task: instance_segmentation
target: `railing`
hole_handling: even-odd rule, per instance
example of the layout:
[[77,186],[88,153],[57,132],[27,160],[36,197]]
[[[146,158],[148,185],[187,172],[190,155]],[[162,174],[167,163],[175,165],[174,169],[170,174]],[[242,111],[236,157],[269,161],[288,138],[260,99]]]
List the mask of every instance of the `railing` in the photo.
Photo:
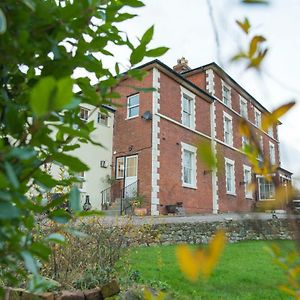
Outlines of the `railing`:
[[[120,183],[118,182],[116,182],[109,187],[102,191],[101,192],[101,209],[103,210],[107,210],[112,204],[118,196],[120,197],[120,194],[118,193],[119,195],[116,195],[116,185]],[[119,189],[118,190],[119,192]]]
[[120,215],[125,215],[132,214],[133,212],[132,200],[138,196],[139,194],[139,180],[136,181],[126,186],[121,189],[121,193],[122,197],[121,196],[120,211]]
[[120,199],[120,215],[126,214],[132,214],[132,200],[138,196],[139,192],[139,180],[136,181],[122,188],[117,188],[116,184],[121,184],[118,182],[114,183],[113,185],[102,191],[101,192],[101,209],[104,210],[108,210],[116,200],[116,199]]

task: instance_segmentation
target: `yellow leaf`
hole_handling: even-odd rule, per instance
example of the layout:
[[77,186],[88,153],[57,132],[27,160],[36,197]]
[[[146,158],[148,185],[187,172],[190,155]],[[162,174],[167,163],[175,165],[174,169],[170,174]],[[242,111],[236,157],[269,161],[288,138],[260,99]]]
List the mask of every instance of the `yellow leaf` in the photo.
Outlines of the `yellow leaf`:
[[208,278],[211,274],[218,261],[221,254],[225,245],[226,240],[226,236],[224,231],[220,229],[215,235],[210,242],[207,250],[201,249],[192,249],[186,245],[181,245],[177,247],[176,252],[177,260],[182,272],[189,280],[194,282],[198,279],[200,275],[206,278]]
[[236,20],[237,25],[247,34],[248,34],[251,26],[249,21],[248,18],[245,17],[244,21],[242,22],[238,20]]
[[262,36],[257,36],[257,35],[253,37],[250,43],[249,48],[249,52],[248,54],[250,58],[253,57],[253,56],[256,52],[258,48],[259,43],[261,43],[267,40]]
[[288,103],[281,106],[274,110],[271,114],[267,115],[263,115],[262,122],[262,129],[265,131],[267,131],[269,127],[270,127],[274,125],[278,122],[278,119],[282,116],[295,105],[295,101],[292,101]]
[[216,168],[216,159],[215,155],[212,150],[211,145],[211,143],[207,141],[203,141],[198,145],[197,150],[197,152],[200,159],[204,162],[207,167],[211,170]]

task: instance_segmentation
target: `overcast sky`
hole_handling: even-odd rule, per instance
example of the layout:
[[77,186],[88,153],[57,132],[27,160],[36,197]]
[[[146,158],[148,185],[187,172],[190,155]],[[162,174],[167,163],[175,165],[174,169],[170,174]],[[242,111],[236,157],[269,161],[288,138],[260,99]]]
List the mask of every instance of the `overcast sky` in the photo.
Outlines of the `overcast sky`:
[[[214,17],[217,21],[217,27],[220,38],[220,60],[218,60],[217,50],[206,0],[145,0],[146,7],[134,10],[139,16],[123,24],[121,28],[128,33],[130,37],[141,36],[144,31],[153,24],[155,25],[155,33],[151,47],[164,45],[170,47],[169,52],[159,59],[171,67],[175,65],[177,59],[183,56],[188,59],[190,67],[194,68],[215,61],[251,94],[267,108],[271,110],[292,99],[298,100],[300,93],[300,40],[299,36],[300,28],[300,0],[270,0],[273,4],[269,6],[257,6],[241,5],[238,0],[212,0]],[[237,52],[239,48],[247,44],[244,36],[235,23],[235,19],[242,19],[246,16],[249,18],[255,33],[262,34],[266,37],[270,50],[264,64],[264,72],[261,76],[252,71],[246,71],[242,65],[230,63],[229,58]],[[279,130],[280,137],[281,155],[282,166],[295,173],[294,178],[300,177],[300,108],[297,103],[296,108],[281,119],[282,123]],[[119,50],[116,58],[126,66],[128,63],[128,52]]]

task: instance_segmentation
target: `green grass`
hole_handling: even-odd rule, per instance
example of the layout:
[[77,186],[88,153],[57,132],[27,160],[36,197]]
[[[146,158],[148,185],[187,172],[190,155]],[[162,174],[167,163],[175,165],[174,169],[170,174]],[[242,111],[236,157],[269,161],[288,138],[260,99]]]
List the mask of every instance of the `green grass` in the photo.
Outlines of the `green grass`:
[[[200,280],[194,284],[186,280],[180,271],[176,262],[175,253],[175,246],[165,246],[143,247],[132,249],[129,255],[129,261],[131,268],[139,277],[138,282],[149,286],[151,285],[160,288],[165,288],[167,292],[174,293],[172,299],[255,299],[293,299],[278,290],[277,286],[286,282],[286,277],[282,270],[272,262],[271,256],[265,249],[268,244],[262,241],[250,241],[227,245],[217,267],[208,281],[204,282]],[[281,248],[292,248],[294,243],[287,241],[278,242]]]

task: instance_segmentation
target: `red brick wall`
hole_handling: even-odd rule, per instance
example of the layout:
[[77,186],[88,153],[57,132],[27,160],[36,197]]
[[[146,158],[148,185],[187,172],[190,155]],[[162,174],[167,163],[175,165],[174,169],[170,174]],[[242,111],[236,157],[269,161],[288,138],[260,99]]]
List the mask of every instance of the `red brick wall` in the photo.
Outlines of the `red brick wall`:
[[[166,74],[161,73],[160,82],[160,113],[165,115],[170,118],[171,118],[180,123],[181,123],[181,92],[180,85],[172,79],[165,75]],[[206,134],[210,136],[210,103],[209,103],[198,96],[195,97],[196,105],[195,109],[196,113],[196,130]]]
[[117,108],[115,115],[114,133],[113,142],[113,159],[114,165],[113,172],[115,172],[115,167],[116,157],[138,154],[138,171],[139,187],[141,194],[145,196],[146,201],[145,206],[150,208],[151,190],[151,170],[152,166],[151,161],[151,150],[152,142],[151,138],[152,126],[152,121],[146,121],[140,117],[146,111],[152,111],[152,92],[140,92],[140,103],[139,116],[135,118],[127,120],[127,96],[134,94],[137,91],[131,86],[140,87],[152,87],[152,72],[151,70],[142,82],[131,79],[124,80],[113,90],[120,93],[121,97],[117,102],[121,106]]
[[185,77],[199,87],[205,90],[206,90],[206,76],[205,72],[201,73],[197,73],[192,75],[188,75],[188,73]]
[[183,205],[187,213],[212,212],[212,184],[211,173],[204,175],[204,170],[206,169],[203,162],[197,157],[197,189],[188,188],[182,186],[182,181],[181,142],[196,146],[204,140],[190,131],[161,118],[160,125],[161,138],[160,145],[160,191],[159,195],[161,207],[161,211],[164,212],[165,205],[174,204],[177,202],[183,202]]

